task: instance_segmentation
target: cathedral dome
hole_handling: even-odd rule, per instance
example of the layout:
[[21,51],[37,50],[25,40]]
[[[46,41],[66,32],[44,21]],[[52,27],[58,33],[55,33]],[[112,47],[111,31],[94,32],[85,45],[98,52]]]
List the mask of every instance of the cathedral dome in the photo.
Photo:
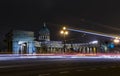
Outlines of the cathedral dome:
[[44,22],[44,26],[40,29],[39,34],[45,34],[43,35],[50,34],[50,32],[48,28],[47,28],[45,23]]
[[48,28],[47,29],[45,22],[44,25],[40,30],[39,33],[39,40],[42,41],[50,41],[50,32]]

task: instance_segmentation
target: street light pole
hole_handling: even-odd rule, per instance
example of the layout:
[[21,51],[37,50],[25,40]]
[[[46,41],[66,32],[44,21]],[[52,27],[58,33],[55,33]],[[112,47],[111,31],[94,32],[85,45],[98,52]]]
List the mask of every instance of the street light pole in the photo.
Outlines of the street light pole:
[[60,33],[63,34],[64,38],[63,43],[63,47],[65,53],[66,45],[66,39],[65,38],[67,34],[68,36],[68,30],[67,32],[66,27],[63,27],[63,31],[62,29]]
[[64,33],[64,44],[63,42],[64,46],[63,45],[64,49],[64,53],[66,48],[66,47],[65,43],[66,45],[65,35]]

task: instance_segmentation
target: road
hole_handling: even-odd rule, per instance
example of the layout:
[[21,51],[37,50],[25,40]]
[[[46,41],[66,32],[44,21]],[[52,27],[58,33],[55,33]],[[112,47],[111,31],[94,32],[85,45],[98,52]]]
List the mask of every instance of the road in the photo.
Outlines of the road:
[[92,76],[120,76],[120,58],[106,58],[88,57],[71,58],[70,57],[58,58],[47,58],[41,57],[43,58],[37,57],[20,57],[18,58],[14,58],[6,60],[0,60],[0,76],[89,76],[87,75]]

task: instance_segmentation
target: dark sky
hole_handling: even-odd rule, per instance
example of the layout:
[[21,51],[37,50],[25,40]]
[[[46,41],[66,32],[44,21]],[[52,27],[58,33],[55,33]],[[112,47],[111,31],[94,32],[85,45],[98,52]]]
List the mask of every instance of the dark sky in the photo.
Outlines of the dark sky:
[[60,25],[61,24],[65,24],[69,26],[70,27],[80,28],[84,29],[88,29],[102,32],[111,33],[119,33],[120,23],[120,7],[119,2],[117,2],[114,0],[1,0],[0,3],[0,42],[2,42],[2,40],[4,37],[5,33],[6,33],[11,29],[29,30],[37,32],[40,28],[41,27],[43,22],[45,21],[50,29],[54,40],[54,36],[58,36],[59,35],[53,32],[58,32]]

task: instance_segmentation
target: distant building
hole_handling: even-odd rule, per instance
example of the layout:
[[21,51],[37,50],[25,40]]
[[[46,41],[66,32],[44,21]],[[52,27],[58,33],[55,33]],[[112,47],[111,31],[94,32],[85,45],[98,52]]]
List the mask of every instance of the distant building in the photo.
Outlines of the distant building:
[[33,53],[35,49],[34,44],[34,32],[28,31],[14,30],[10,32],[5,36],[7,36],[7,40],[8,52],[10,52],[16,54],[20,54]]
[[[9,48],[7,48],[9,53],[18,54],[26,54],[41,53],[61,53],[63,52],[64,44],[63,45],[62,41],[51,41],[50,38],[50,32],[45,23],[44,23],[43,27],[40,29],[38,38],[34,36],[34,32],[30,31],[14,30],[10,31],[7,35],[6,33],[6,39],[7,47]],[[93,53],[97,52],[98,48],[99,50],[99,46],[98,44],[84,43],[66,43],[65,46],[65,52],[73,52],[88,53]],[[35,40],[36,39],[38,40]]]
[[41,28],[39,32],[39,36],[38,40],[41,41],[50,41],[50,32],[48,28],[47,29],[45,22],[42,28]]

